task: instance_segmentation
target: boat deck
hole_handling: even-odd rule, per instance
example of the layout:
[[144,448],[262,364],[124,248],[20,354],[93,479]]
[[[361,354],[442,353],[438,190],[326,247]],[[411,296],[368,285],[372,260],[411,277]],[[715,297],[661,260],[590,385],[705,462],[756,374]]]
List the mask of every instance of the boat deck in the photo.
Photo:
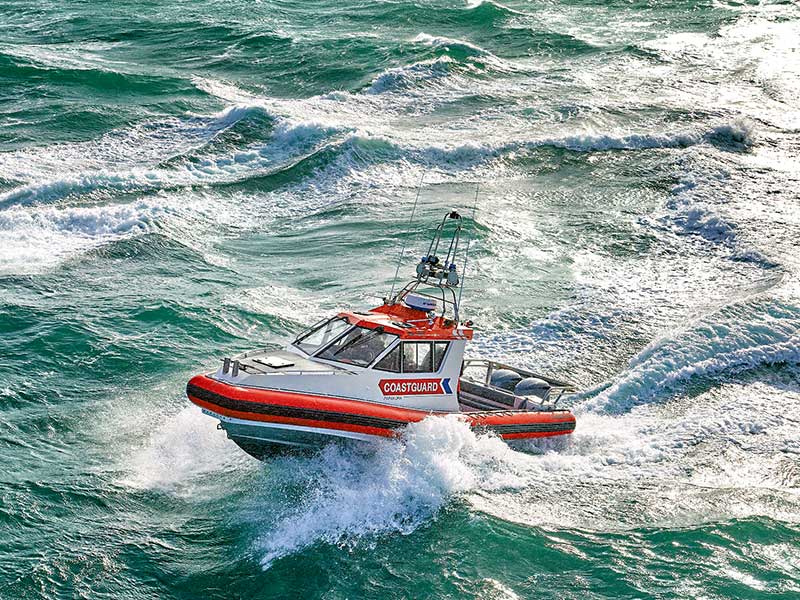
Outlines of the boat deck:
[[461,378],[460,383],[460,390],[458,396],[461,412],[470,413],[508,411],[520,412],[567,410],[556,408],[556,402],[544,400],[535,396],[519,396],[492,386],[483,385]]

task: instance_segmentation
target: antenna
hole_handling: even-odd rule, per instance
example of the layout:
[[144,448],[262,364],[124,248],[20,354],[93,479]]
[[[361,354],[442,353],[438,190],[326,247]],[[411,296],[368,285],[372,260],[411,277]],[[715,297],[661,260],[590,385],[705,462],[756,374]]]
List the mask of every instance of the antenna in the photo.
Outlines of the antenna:
[[[387,299],[391,300],[394,296],[394,290],[398,280],[399,271],[406,247],[408,236],[407,234],[404,238],[400,254],[398,260],[395,274],[390,294]],[[414,217],[419,197],[425,174],[424,170],[420,177],[410,219],[408,224],[409,228],[413,222]]]
[[[470,229],[468,233],[467,243],[465,253],[464,263],[462,271],[461,283],[459,291],[458,302],[458,306],[460,306],[467,273],[467,266],[472,235]],[[475,224],[475,216],[477,208],[477,204],[479,191],[479,183],[476,183],[475,197],[472,214],[473,228]]]

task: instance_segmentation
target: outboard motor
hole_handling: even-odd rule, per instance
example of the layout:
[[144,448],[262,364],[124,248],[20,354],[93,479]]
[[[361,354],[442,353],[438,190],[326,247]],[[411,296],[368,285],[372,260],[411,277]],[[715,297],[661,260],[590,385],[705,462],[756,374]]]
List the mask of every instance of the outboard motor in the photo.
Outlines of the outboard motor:
[[508,369],[499,369],[492,372],[490,380],[490,384],[513,393],[516,386],[523,378],[519,373]]
[[546,402],[549,400],[551,387],[547,382],[538,378],[530,377],[519,380],[516,384],[513,390],[515,395],[522,396],[534,396],[539,398]]

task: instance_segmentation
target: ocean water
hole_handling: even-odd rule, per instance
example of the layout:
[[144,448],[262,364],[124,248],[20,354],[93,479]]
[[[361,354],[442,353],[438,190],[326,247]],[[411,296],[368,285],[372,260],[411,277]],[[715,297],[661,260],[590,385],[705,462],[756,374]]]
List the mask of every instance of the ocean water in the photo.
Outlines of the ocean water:
[[[534,2],[180,0],[123,2],[0,0],[0,598],[325,598],[682,598],[723,599],[800,598],[800,8],[796,2],[561,0]],[[480,187],[463,310],[478,326],[471,354],[492,356],[571,380],[584,390],[570,402],[579,422],[573,437],[512,448],[445,418],[410,426],[404,439],[366,448],[328,447],[315,454],[253,461],[183,397],[187,379],[241,349],[285,342],[297,329],[338,308],[374,306],[390,287],[402,235],[410,239],[406,274],[436,219],[449,207],[469,211],[477,183]],[[407,219],[420,181],[420,204],[412,226]]]

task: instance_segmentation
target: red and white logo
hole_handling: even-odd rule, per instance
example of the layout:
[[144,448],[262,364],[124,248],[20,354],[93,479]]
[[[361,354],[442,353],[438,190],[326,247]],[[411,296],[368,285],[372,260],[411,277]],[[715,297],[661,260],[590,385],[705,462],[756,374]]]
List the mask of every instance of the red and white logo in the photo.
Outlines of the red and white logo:
[[384,395],[400,396],[413,395],[431,395],[451,393],[445,389],[450,386],[442,385],[442,380],[435,378],[433,379],[384,379],[379,381],[379,387]]

